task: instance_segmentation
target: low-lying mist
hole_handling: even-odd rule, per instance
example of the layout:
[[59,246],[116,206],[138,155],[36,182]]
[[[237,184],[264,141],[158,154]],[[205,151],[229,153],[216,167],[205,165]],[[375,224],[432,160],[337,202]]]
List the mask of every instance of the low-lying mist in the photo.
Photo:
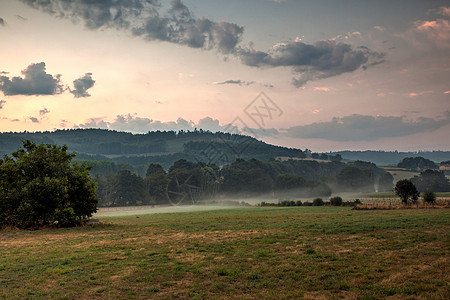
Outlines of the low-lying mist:
[[[149,214],[170,213],[177,213],[203,211],[226,209],[232,209],[241,207],[256,206],[263,202],[268,203],[277,203],[283,200],[299,200],[303,202],[312,202],[314,198],[308,197],[297,197],[291,196],[284,198],[278,198],[271,194],[259,195],[261,196],[249,197],[221,198],[206,200],[201,200],[195,203],[183,203],[179,205],[172,205],[168,204],[164,205],[130,206],[122,207],[100,207],[94,217],[109,217],[124,216]],[[355,199],[362,194],[356,192],[354,193],[343,193],[339,194],[343,199]],[[323,197],[324,201],[328,199],[328,197]]]
[[120,216],[141,215],[148,214],[171,213],[180,213],[187,212],[206,211],[211,210],[230,209],[240,207],[237,205],[231,205],[209,204],[210,205],[202,204],[196,204],[194,205],[180,205],[174,206],[170,205],[164,206],[144,206],[122,207],[117,207],[99,208],[97,212],[93,217],[113,217]]

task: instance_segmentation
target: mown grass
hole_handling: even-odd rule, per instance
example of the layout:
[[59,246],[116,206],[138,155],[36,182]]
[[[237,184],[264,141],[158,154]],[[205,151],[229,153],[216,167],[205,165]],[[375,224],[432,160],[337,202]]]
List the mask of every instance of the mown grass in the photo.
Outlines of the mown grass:
[[445,209],[381,211],[353,211],[348,208],[330,207],[254,207],[223,210],[101,218],[105,225],[80,228],[34,231],[6,230],[0,232],[0,296],[5,299],[46,298],[67,299],[166,298],[265,298],[280,299],[325,297],[330,298],[381,299],[387,297],[449,299],[450,211]]

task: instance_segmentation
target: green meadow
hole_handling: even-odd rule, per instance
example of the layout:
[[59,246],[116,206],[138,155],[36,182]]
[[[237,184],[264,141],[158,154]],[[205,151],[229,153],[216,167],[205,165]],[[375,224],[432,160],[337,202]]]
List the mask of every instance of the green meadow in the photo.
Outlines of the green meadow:
[[272,299],[314,298],[333,299],[383,299],[387,297],[413,299],[450,299],[450,209],[412,209],[381,211],[355,211],[345,207],[249,207],[186,212],[115,216],[98,216],[103,224],[78,228],[60,229],[47,229],[35,231],[7,230],[0,231],[0,299],[48,298],[61,299],[170,299],[174,298],[199,299],[205,298]]

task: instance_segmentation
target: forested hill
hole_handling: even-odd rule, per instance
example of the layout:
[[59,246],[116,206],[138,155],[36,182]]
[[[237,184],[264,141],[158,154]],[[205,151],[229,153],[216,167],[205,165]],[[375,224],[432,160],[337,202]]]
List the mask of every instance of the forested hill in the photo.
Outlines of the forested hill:
[[149,163],[159,163],[167,169],[176,161],[180,159],[195,161],[211,162],[221,165],[231,163],[237,158],[249,159],[253,158],[263,160],[278,157],[305,158],[307,156],[326,160],[336,158],[338,154],[345,160],[355,161],[360,160],[374,163],[378,165],[397,165],[403,158],[421,156],[437,163],[450,160],[450,151],[417,152],[355,151],[346,151],[330,153],[323,158],[317,154],[302,150],[271,145],[247,136],[220,132],[214,133],[202,130],[188,131],[154,131],[143,134],[135,134],[102,129],[69,129],[49,132],[22,132],[18,133],[8,132],[0,133],[0,155],[11,153],[22,146],[22,141],[28,139],[36,143],[67,145],[70,151],[77,152],[76,160],[97,161],[108,161],[115,164],[132,166],[139,173],[144,173],[144,170]]
[[189,131],[155,131],[144,134],[136,134],[100,129],[72,129],[68,130],[58,130],[51,132],[40,132],[0,133],[0,154],[8,154],[22,146],[22,141],[27,139],[37,143],[67,145],[70,150],[78,153],[77,158],[89,160],[112,160],[116,163],[128,164],[136,166],[156,162],[168,167],[175,161],[181,158],[222,164],[232,162],[238,157],[246,159],[250,158],[265,159],[282,156],[283,157],[302,158],[306,156],[302,150],[276,146],[259,141],[249,136],[219,132],[215,133],[201,130]]
[[409,152],[387,151],[342,151],[338,152],[333,152],[334,155],[338,154],[342,156],[343,159],[355,161],[359,160],[366,161],[374,163],[378,165],[390,165],[394,166],[398,164],[402,159],[409,157],[422,157],[433,161],[438,164],[443,161],[447,161],[450,160],[450,151],[431,151]]

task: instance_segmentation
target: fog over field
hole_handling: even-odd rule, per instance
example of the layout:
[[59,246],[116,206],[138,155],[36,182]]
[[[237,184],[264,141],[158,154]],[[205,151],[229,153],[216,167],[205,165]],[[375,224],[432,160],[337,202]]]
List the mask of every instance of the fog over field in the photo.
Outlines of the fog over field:
[[177,206],[161,206],[157,207],[149,206],[124,207],[104,208],[100,208],[97,213],[93,215],[94,218],[111,217],[141,215],[151,214],[170,213],[179,213],[201,211],[205,211],[237,208],[237,206],[223,205],[181,205]]

